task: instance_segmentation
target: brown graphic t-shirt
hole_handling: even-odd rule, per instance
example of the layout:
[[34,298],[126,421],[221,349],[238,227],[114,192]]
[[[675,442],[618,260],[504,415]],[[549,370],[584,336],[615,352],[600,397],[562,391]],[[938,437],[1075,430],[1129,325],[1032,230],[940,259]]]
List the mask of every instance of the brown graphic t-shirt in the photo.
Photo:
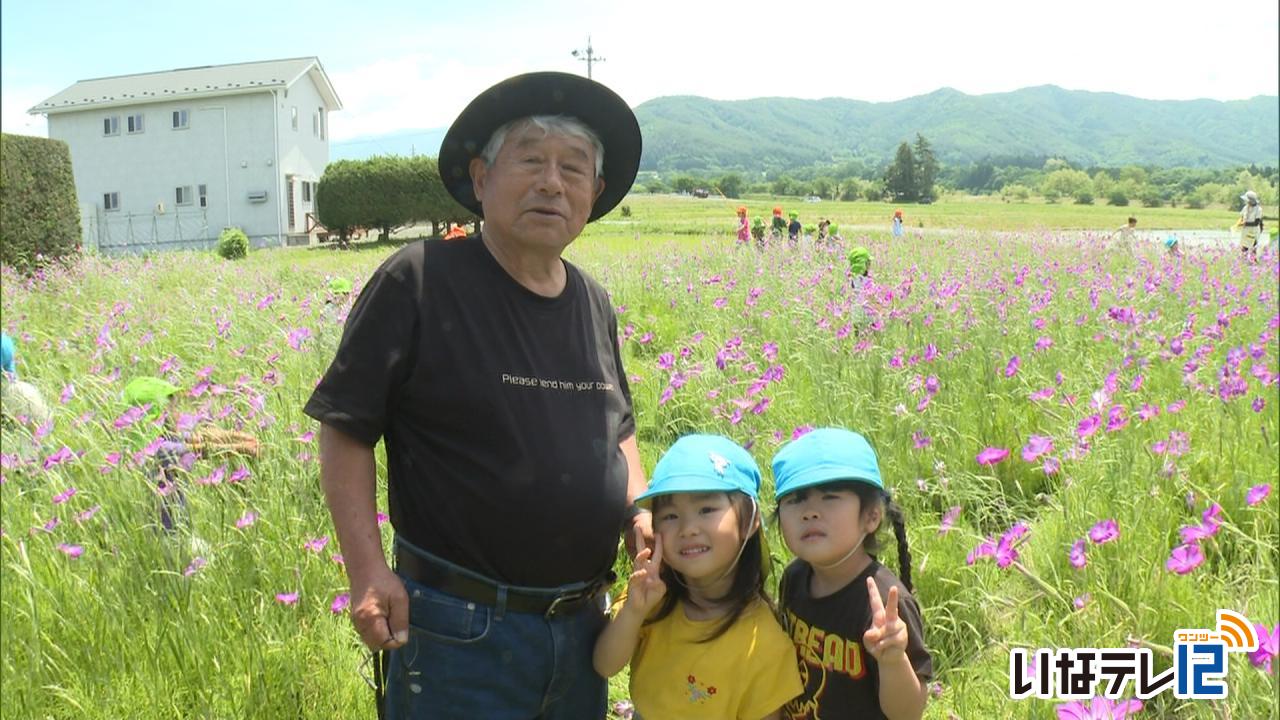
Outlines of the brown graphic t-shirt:
[[899,617],[908,627],[907,656],[922,685],[932,679],[932,660],[924,645],[924,634],[920,610],[914,598],[892,572],[873,559],[870,565],[844,588],[826,597],[814,598],[810,592],[812,566],[798,559],[784,571],[780,592],[784,623],[795,647],[805,692],[786,706],[783,713],[788,720],[832,720],[849,717],[872,720],[885,718],[878,705],[879,676],[876,662],[866,651],[861,639],[873,620],[865,579],[873,574],[885,602],[891,586],[897,586],[899,594]]

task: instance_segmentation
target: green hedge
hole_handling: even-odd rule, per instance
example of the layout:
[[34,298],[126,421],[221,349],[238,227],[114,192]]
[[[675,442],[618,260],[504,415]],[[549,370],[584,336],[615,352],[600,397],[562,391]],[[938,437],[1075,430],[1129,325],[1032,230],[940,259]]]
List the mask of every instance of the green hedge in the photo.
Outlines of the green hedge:
[[76,251],[81,242],[81,227],[69,149],[66,142],[22,135],[0,134],[0,262],[24,271],[34,267],[38,254],[46,259],[58,259]]
[[328,164],[317,186],[316,199],[318,218],[327,228],[345,239],[355,228],[378,229],[384,237],[396,228],[411,224],[428,222],[437,227],[443,224],[472,222],[478,218],[454,201],[447,193],[439,176],[435,159],[427,157],[376,156],[365,160],[341,160]]

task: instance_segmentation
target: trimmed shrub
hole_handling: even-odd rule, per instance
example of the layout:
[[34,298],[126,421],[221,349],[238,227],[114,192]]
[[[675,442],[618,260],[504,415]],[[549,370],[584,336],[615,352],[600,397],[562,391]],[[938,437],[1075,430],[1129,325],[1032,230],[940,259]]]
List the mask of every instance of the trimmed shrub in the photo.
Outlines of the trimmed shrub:
[[68,145],[63,141],[3,133],[0,138],[0,262],[24,272],[36,266],[38,257],[48,260],[62,258],[75,252],[79,247],[81,239],[80,219]]
[[1115,189],[1108,194],[1108,203],[1112,206],[1127,206],[1129,203],[1129,199],[1123,190]]
[[242,259],[247,256],[249,244],[246,234],[239,228],[233,227],[222,230],[216,245],[216,253],[224,259],[231,260]]

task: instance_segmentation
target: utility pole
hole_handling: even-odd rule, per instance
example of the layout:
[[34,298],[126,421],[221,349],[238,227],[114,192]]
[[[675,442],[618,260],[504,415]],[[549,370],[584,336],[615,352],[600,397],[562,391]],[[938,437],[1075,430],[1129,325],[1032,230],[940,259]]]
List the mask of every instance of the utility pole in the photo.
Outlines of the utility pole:
[[571,51],[571,55],[587,63],[588,78],[592,80],[592,69],[593,63],[605,61],[605,58],[596,55],[591,44],[591,38],[589,34],[586,50],[582,51],[576,49]]

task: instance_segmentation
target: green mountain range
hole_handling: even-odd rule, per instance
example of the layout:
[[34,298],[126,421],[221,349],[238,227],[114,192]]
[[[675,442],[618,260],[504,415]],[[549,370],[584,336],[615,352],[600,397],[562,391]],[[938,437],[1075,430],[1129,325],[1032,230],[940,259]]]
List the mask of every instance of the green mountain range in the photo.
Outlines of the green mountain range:
[[1118,166],[1127,164],[1200,167],[1280,164],[1280,97],[1264,95],[1241,101],[1190,100],[1180,101],[1147,100],[1118,94],[1075,91],[1048,85],[974,97],[949,88],[898,101],[877,103],[837,98],[812,100],[777,97],[723,102],[690,95],[655,98],[634,108],[645,138],[641,170],[673,171],[768,170],[855,160],[876,164],[888,163],[900,141],[914,142],[916,132],[925,135],[943,164],[965,164],[998,157],[1055,156],[1083,165]]

